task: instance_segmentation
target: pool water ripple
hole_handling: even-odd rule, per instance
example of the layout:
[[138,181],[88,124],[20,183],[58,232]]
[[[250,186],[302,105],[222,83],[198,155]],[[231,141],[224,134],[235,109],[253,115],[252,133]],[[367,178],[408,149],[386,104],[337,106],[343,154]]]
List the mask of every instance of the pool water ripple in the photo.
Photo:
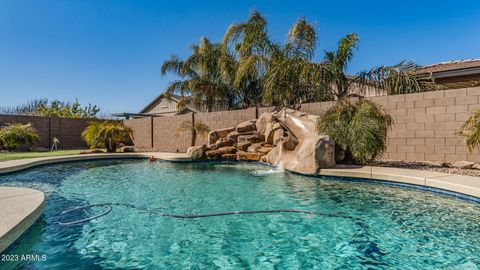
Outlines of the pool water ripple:
[[[0,269],[26,268],[31,269],[206,269],[230,269],[243,268],[266,269],[417,269],[480,269],[480,205],[432,193],[363,182],[349,182],[330,179],[318,179],[278,171],[274,169],[253,164],[217,163],[151,163],[141,160],[79,162],[40,167],[13,174],[0,176],[0,185],[31,187],[48,192],[44,216],[24,238],[7,253],[46,254],[46,262],[32,262],[0,263]],[[193,219],[179,219],[160,216],[158,212],[173,214],[200,214],[232,211],[271,210],[273,209],[295,209],[326,213],[342,213],[350,218],[293,213],[276,213],[224,216]],[[91,208],[69,216],[59,215],[63,211],[77,206],[112,202],[112,211],[107,215],[76,226],[61,226],[57,223],[73,218],[80,219],[97,214],[103,210]],[[130,204],[135,207],[125,207],[120,204]]]

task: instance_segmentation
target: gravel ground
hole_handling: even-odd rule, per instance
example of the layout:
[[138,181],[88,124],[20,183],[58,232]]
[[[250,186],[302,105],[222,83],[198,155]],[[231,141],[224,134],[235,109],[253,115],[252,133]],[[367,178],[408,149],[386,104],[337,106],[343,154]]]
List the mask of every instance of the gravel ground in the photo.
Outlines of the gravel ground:
[[452,174],[466,175],[471,176],[480,177],[480,170],[474,169],[462,169],[453,167],[453,165],[449,163],[433,162],[428,162],[420,161],[410,162],[398,160],[382,160],[377,162],[373,165],[383,167],[388,167],[403,168],[423,170],[435,171]]

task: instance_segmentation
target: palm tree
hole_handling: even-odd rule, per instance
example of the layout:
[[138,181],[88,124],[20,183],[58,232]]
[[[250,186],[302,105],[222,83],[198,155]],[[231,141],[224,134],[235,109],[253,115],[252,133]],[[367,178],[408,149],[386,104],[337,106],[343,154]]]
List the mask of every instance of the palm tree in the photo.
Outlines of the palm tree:
[[307,23],[304,17],[300,17],[290,30],[287,36],[287,40],[285,46],[276,44],[272,46],[272,50],[269,67],[264,83],[263,99],[264,103],[280,107],[292,107],[303,102],[316,102],[330,100],[329,92],[323,83],[326,69],[324,63],[316,63],[312,61],[316,47],[317,37],[314,25]]
[[197,107],[204,106],[208,111],[212,111],[216,105],[223,108],[245,108],[262,104],[267,105],[295,107],[303,102],[317,102],[336,99],[340,99],[354,95],[362,95],[368,87],[386,90],[388,94],[408,93],[436,89],[431,77],[419,77],[415,72],[417,65],[412,62],[403,61],[393,66],[382,66],[358,73],[354,76],[347,75],[347,67],[358,48],[359,36],[353,32],[340,39],[336,50],[325,52],[325,58],[321,61],[313,61],[318,37],[314,25],[307,22],[303,17],[298,19],[289,31],[284,45],[274,43],[269,39],[266,19],[257,11],[252,11],[246,22],[232,24],[225,33],[222,43],[214,43],[203,37],[198,45],[192,46],[192,55],[185,60],[181,60],[174,55],[162,65],[161,74],[169,72],[177,74],[179,79],[171,83],[165,93],[170,94],[179,94],[183,97],[180,105],[185,106],[192,103]]
[[192,121],[185,121],[181,123],[181,124],[176,130],[176,135],[179,136],[184,133],[190,131],[191,133],[191,146],[195,146],[197,134],[202,136],[204,137],[208,134],[210,130],[208,126],[205,124],[201,122],[195,123],[192,125]]
[[351,163],[364,164],[373,161],[385,151],[387,134],[388,130],[392,124],[392,119],[380,106],[371,101],[363,99],[355,102],[350,101],[346,99],[341,99],[322,116],[317,122],[317,131],[322,134],[328,134],[336,143],[336,156],[339,157],[343,156],[343,160],[338,160],[345,163]]
[[94,121],[89,123],[87,127],[83,132],[81,136],[83,140],[87,142],[87,143],[91,149],[105,147],[107,150],[107,152],[116,152],[118,145],[128,139],[132,139],[133,132],[130,128],[125,126],[122,122],[116,121]]
[[183,61],[174,55],[162,64],[161,71],[162,75],[172,72],[179,76],[179,80],[171,82],[165,92],[167,95],[178,94],[182,96],[180,103],[179,109],[184,109],[188,104],[192,103],[196,108],[204,107],[209,111],[213,110],[215,106],[230,108],[234,106],[233,101],[232,92],[229,85],[223,82],[219,66],[219,60],[221,56],[221,45],[217,43],[211,43],[207,38],[202,38],[199,44],[191,47],[193,54]]
[[477,110],[472,114],[462,126],[459,133],[466,138],[466,144],[470,152],[472,152],[474,148],[479,147],[480,145],[480,110]]
[[232,79],[237,92],[237,96],[241,107],[246,108],[252,106],[256,106],[260,104],[263,90],[263,79],[267,72],[269,60],[269,54],[271,47],[271,42],[268,37],[266,19],[257,11],[252,11],[247,22],[232,24],[227,30],[223,39],[223,45],[224,55],[231,55],[230,61],[224,61],[229,64],[224,64],[224,75],[229,74],[225,77]]
[[338,98],[342,98],[354,95],[352,87],[358,87],[361,93],[367,87],[372,87],[386,90],[388,94],[398,94],[424,91],[437,89],[432,78],[428,76],[424,77],[420,77],[414,72],[419,66],[410,61],[403,61],[393,66],[383,66],[372,68],[371,70],[358,73],[356,76],[348,76],[346,72],[347,65],[352,59],[354,55],[354,51],[358,49],[359,36],[355,33],[351,33],[340,39],[336,51],[327,51],[325,54],[325,66],[327,70],[324,83],[331,85],[333,94]]

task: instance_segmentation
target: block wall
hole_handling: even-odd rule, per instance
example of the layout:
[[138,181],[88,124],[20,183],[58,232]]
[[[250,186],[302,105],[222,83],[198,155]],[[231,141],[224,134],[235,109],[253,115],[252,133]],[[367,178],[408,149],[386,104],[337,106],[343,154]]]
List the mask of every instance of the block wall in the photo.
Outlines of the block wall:
[[33,116],[15,115],[0,115],[0,127],[5,125],[8,123],[31,123],[34,128],[38,131],[39,137],[39,142],[34,146],[49,148],[54,137],[58,138],[60,142],[59,149],[82,149],[87,147],[86,143],[81,138],[81,134],[88,124],[90,120],[86,119],[75,119],[52,117]]
[[[461,126],[473,111],[480,108],[480,87],[459,89],[368,98],[379,104],[393,117],[394,123],[388,135],[388,149],[382,158],[387,159],[418,161],[426,160],[431,161],[451,162],[459,160],[465,160],[480,162],[480,154],[477,148],[471,154],[465,145],[464,140],[458,133]],[[185,134],[180,137],[175,136],[175,129],[184,121],[191,121],[191,114],[184,115],[154,118],[154,148],[159,151],[177,151],[184,152],[190,145],[190,134]],[[195,122],[201,121],[213,129],[232,127],[242,122],[255,118],[255,108],[247,108],[249,109],[195,114]],[[146,118],[126,120],[126,123],[134,129],[135,143],[139,148],[151,148],[151,118]],[[333,105],[333,102],[302,104],[300,110],[315,115],[320,115]],[[206,144],[206,138],[198,135],[196,145]],[[258,114],[268,111],[273,111],[272,107],[258,108]]]

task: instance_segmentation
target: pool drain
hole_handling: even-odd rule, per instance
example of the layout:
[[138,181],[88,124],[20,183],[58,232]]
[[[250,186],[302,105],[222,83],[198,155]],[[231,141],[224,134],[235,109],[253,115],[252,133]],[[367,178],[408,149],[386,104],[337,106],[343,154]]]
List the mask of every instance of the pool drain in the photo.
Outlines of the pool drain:
[[259,214],[286,213],[294,213],[334,217],[348,218],[352,219],[353,217],[347,216],[340,212],[334,213],[324,213],[305,210],[289,209],[263,210],[253,210],[241,211],[221,212],[216,213],[196,214],[186,214],[182,215],[178,214],[171,214],[159,212],[155,210],[138,207],[130,204],[114,203],[103,203],[101,204],[94,204],[76,207],[68,210],[66,210],[60,213],[61,215],[78,211],[98,207],[102,207],[106,209],[105,211],[101,213],[94,216],[78,220],[66,222],[58,222],[59,225],[67,226],[79,224],[99,218],[106,215],[112,211],[112,205],[121,206],[127,207],[159,216],[166,217],[184,219],[192,219],[214,217],[218,216],[237,215]]

